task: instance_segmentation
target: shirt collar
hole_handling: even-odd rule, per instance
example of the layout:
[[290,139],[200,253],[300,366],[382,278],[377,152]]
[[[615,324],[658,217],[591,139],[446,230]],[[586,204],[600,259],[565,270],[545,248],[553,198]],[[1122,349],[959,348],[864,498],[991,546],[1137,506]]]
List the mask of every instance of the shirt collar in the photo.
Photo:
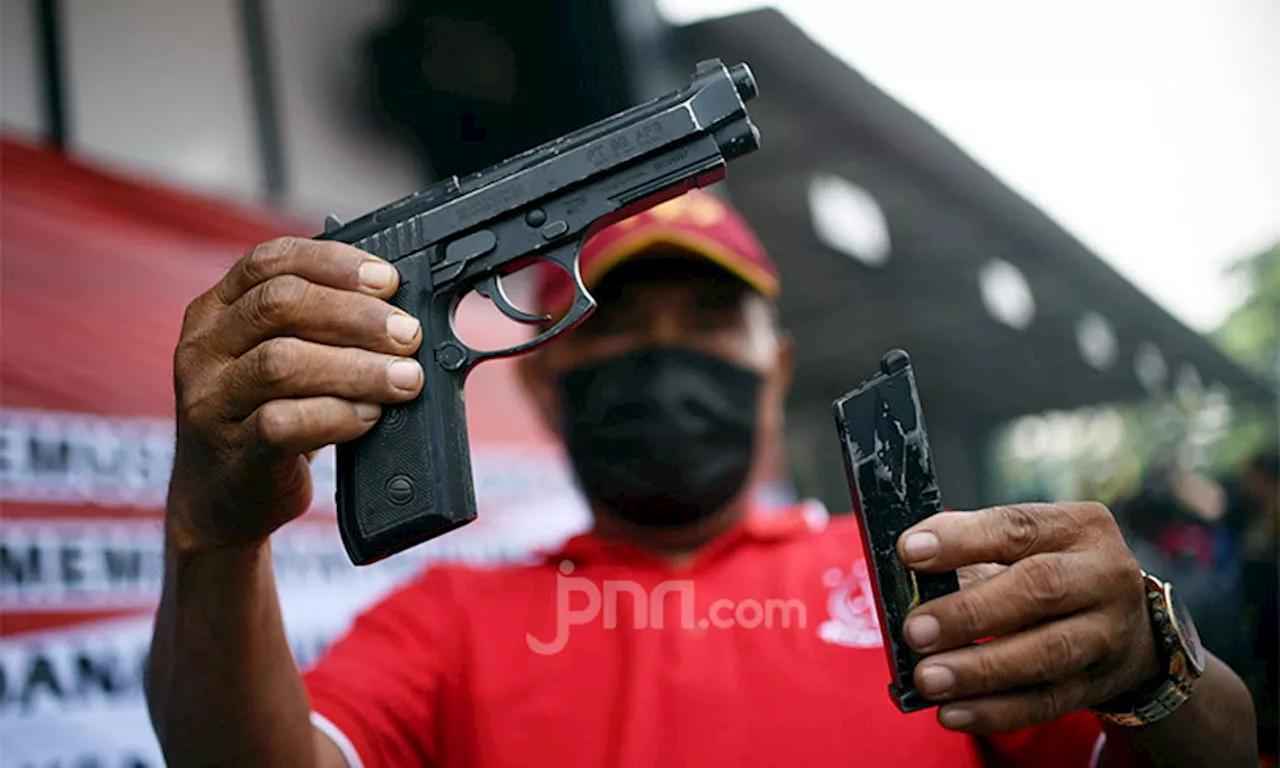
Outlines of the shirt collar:
[[[695,555],[693,564],[697,565],[720,557],[746,545],[787,541],[825,528],[829,516],[825,507],[818,500],[808,500],[789,506],[771,509],[759,507],[753,509],[744,520],[702,546]],[[652,564],[661,562],[652,552],[636,544],[601,538],[593,530],[571,537],[558,550],[544,555],[549,562],[567,561],[579,564],[590,562],[628,562],[638,564]]]

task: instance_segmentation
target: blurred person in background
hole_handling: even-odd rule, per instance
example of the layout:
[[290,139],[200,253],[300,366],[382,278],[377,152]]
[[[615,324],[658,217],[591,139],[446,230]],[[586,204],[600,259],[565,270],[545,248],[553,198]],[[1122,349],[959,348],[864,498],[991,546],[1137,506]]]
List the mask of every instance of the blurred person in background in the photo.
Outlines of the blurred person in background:
[[1183,469],[1171,453],[1154,458],[1145,469],[1137,493],[1116,503],[1117,514],[1135,557],[1145,570],[1166,575],[1178,587],[1197,622],[1204,645],[1224,658],[1235,658],[1235,652],[1243,643],[1242,619],[1236,601],[1223,598],[1238,595],[1240,590],[1238,552],[1225,521],[1228,503],[1227,491],[1206,475]]
[[1134,556],[1146,571],[1160,574],[1176,585],[1196,622],[1203,645],[1243,675],[1253,660],[1253,636],[1242,607],[1241,563],[1237,537],[1228,523],[1229,493],[1223,486],[1203,474],[1182,468],[1173,450],[1160,452],[1148,463],[1136,493],[1116,503],[1116,513]]
[[1280,732],[1278,710],[1280,706],[1280,617],[1277,610],[1277,588],[1280,584],[1280,451],[1270,449],[1254,455],[1244,463],[1232,488],[1230,517],[1237,527],[1241,561],[1241,592],[1248,636],[1252,640],[1247,657],[1237,665],[1254,695],[1258,718],[1260,749],[1274,760],[1280,751]]
[[1245,462],[1239,476],[1241,519],[1241,552],[1245,563],[1258,563],[1276,567],[1280,545],[1280,452],[1273,449],[1256,454]]
[[[524,387],[548,426],[561,437],[594,516],[594,528],[535,563],[492,568],[434,567],[367,611],[315,667],[302,676],[291,658],[272,577],[269,536],[310,504],[309,454],[326,445],[359,437],[379,418],[380,406],[417,397],[425,375],[413,356],[423,338],[416,320],[387,304],[398,282],[394,267],[347,245],[286,238],[259,246],[190,306],[175,357],[179,437],[166,520],[166,576],[149,663],[148,702],[160,740],[172,765],[668,765],[1087,766],[1255,766],[1253,708],[1241,680],[1212,654],[1198,655],[1191,625],[1170,623],[1167,587],[1144,577],[1107,508],[1090,502],[1025,505],[936,515],[903,534],[898,555],[921,571],[963,569],[965,589],[916,608],[904,627],[910,642],[928,657],[915,670],[916,683],[941,709],[904,717],[885,695],[886,667],[856,520],[800,505],[784,514],[756,515],[749,494],[766,446],[779,440],[791,368],[791,345],[776,325],[777,270],[744,221],[709,194],[692,193],[609,228],[582,247],[581,272],[600,307],[581,327],[519,362]],[[800,621],[760,627],[732,609],[769,599],[800,603]],[[555,315],[572,295],[562,272],[546,270],[537,290],[537,308]],[[629,593],[612,619],[599,617],[599,584]],[[651,597],[688,587],[676,600],[654,600],[652,626],[635,617]],[[689,622],[676,611],[696,609],[719,623]]]

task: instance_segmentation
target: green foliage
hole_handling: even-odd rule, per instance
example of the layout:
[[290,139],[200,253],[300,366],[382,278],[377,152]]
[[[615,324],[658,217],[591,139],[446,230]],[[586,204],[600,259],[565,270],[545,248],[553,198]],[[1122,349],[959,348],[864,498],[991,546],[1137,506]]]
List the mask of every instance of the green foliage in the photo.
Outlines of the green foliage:
[[1226,436],[1215,445],[1211,468],[1216,475],[1225,476],[1233,474],[1239,470],[1245,460],[1250,458],[1269,445],[1274,446],[1277,437],[1275,412],[1258,407],[1239,408],[1233,415],[1233,423]]
[[[1244,460],[1277,439],[1277,403],[1255,404],[1231,400],[1223,390],[1180,392],[1174,391],[1136,403],[1094,406],[1070,413],[1054,412],[1025,417],[1004,426],[994,434],[992,476],[988,479],[991,502],[1059,498],[1092,499],[1112,503],[1134,491],[1139,485],[1144,467],[1156,456],[1175,454],[1183,465],[1223,479],[1236,473]],[[1274,386],[1280,386],[1280,248],[1280,243],[1237,262],[1227,272],[1245,285],[1245,298],[1212,335],[1227,355]]]
[[[1280,385],[1280,242],[1269,248],[1241,260],[1230,267],[1227,274],[1243,281],[1246,289],[1246,297],[1214,333],[1213,337],[1226,353],[1242,365],[1251,369],[1274,386]],[[1268,407],[1251,406],[1240,409],[1236,414],[1230,429],[1215,452],[1214,468],[1225,472],[1238,467],[1241,461],[1265,445],[1276,440],[1276,406]]]
[[1280,367],[1280,242],[1271,247],[1236,263],[1229,269],[1228,274],[1242,281],[1246,287],[1247,296],[1214,333],[1213,337],[1227,354],[1273,383],[1277,383],[1277,372]]

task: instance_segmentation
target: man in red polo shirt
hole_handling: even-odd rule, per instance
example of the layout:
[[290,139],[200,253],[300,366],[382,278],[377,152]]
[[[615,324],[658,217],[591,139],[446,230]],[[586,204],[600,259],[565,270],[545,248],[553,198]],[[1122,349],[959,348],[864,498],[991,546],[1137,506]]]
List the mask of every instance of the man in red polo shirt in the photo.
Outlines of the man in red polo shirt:
[[[379,403],[405,401],[419,392],[424,375],[411,356],[421,340],[417,322],[383,301],[396,290],[396,272],[383,262],[345,245],[286,239],[260,246],[191,305],[177,351],[178,445],[167,520],[167,571],[147,681],[152,716],[167,756],[176,765],[643,765],[1018,766],[1163,765],[1243,766],[1255,762],[1250,698],[1234,674],[1210,655],[1190,697],[1186,686],[1164,689],[1157,707],[1141,698],[1184,668],[1149,606],[1143,578],[1107,510],[1096,503],[1025,506],[936,515],[903,535],[899,555],[920,570],[965,568],[966,589],[916,608],[905,625],[911,644],[928,655],[915,672],[918,686],[943,704],[937,711],[901,715],[886,695],[886,661],[854,517],[829,518],[812,504],[769,515],[751,509],[751,488],[766,446],[779,440],[791,347],[774,326],[778,273],[746,225],[714,197],[695,192],[608,229],[583,248],[582,273],[601,308],[578,329],[521,362],[521,376],[538,411],[563,439],[595,518],[594,528],[532,564],[486,569],[436,566],[368,611],[305,677],[291,661],[272,579],[267,537],[310,503],[309,452],[362,434],[379,416]],[[562,311],[571,294],[562,273],[547,270],[537,291],[541,310]],[[1141,728],[1105,727],[1090,707],[1152,720]]]

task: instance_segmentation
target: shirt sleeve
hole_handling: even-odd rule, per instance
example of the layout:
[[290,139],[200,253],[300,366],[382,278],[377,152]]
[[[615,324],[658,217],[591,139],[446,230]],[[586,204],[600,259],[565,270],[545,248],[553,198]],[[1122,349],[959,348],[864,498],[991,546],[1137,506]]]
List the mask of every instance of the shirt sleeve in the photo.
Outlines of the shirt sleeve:
[[1134,755],[1126,739],[1114,739],[1109,743],[1101,721],[1089,711],[1078,711],[1041,725],[1012,732],[989,735],[981,740],[985,764],[990,768],[1111,768],[1145,768],[1146,764]]
[[313,724],[335,742],[354,768],[378,766],[428,766],[438,764],[440,747],[437,737],[442,700],[458,667],[460,629],[459,614],[445,569],[436,569],[402,587],[359,616],[351,627],[303,677],[311,702]]

